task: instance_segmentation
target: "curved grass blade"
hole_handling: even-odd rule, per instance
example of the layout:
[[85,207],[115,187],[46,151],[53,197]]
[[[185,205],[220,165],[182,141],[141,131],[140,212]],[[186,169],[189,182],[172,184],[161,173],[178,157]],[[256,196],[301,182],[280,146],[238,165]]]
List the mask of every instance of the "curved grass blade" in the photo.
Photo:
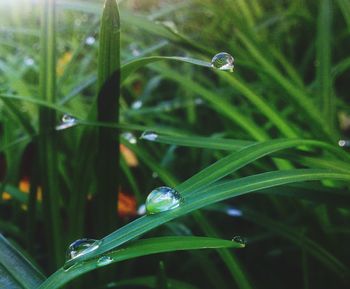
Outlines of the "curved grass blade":
[[212,66],[210,62],[208,62],[196,59],[186,57],[166,56],[152,56],[148,57],[145,57],[136,59],[129,62],[121,66],[121,83],[123,83],[127,78],[129,76],[135,71],[147,65],[158,61],[167,60],[177,61],[184,62],[204,67],[207,67],[212,68]]
[[[103,255],[109,257],[113,260],[109,264],[138,257],[143,256],[160,253],[184,250],[209,249],[210,248],[243,248],[245,245],[231,241],[214,238],[202,237],[182,237],[176,236],[174,237],[163,237],[153,238],[135,241],[131,243],[127,246],[114,251],[109,252]],[[38,289],[54,289],[59,288],[71,280],[89,271],[99,268],[98,262],[99,256],[97,258],[91,259],[85,262],[78,263],[65,271],[64,269],[60,269],[44,282]]]
[[350,181],[350,175],[329,170],[303,169],[296,169],[294,170],[276,171],[259,174],[235,180],[228,183],[218,185],[207,189],[205,188],[199,191],[188,191],[186,192],[180,191],[184,200],[183,204],[179,208],[159,214],[145,216],[138,219],[115,231],[109,235],[103,238],[100,247],[93,252],[80,257],[76,258],[75,262],[69,261],[66,266],[70,266],[75,263],[92,258],[107,252],[169,221],[193,211],[211,204],[230,198],[266,188],[297,182],[330,179]]
[[12,245],[0,234],[0,285],[4,284],[6,279],[6,287],[1,288],[15,288],[32,289],[36,289],[46,278]]

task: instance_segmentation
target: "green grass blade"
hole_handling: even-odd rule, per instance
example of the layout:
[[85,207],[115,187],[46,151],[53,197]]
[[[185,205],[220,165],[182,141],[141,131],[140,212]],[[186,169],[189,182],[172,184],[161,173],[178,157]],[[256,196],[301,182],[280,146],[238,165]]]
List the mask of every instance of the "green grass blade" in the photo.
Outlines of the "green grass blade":
[[132,73],[141,68],[149,64],[159,61],[165,61],[167,60],[184,62],[204,67],[208,67],[210,68],[212,67],[210,62],[208,62],[200,60],[187,57],[164,56],[151,56],[149,57],[145,57],[136,59],[129,62],[123,65],[122,64],[121,71],[121,83],[123,83]]
[[[58,189],[58,174],[57,153],[55,136],[52,132],[56,121],[54,112],[43,107],[40,108],[39,123],[39,151],[41,183],[43,187],[43,201],[47,239],[47,243],[51,256],[50,261],[53,268],[63,263],[64,258],[63,237],[61,224],[60,207],[60,197]],[[42,100],[53,104],[55,100],[56,67],[55,48],[55,0],[46,0],[43,4],[42,13],[41,52],[40,75],[40,96]]]
[[[214,238],[204,237],[182,237],[176,236],[174,237],[160,237],[134,241],[124,248],[109,252],[103,256],[108,256],[113,260],[112,263],[153,254],[183,250],[190,250],[216,248],[241,248],[245,245],[231,241]],[[59,288],[73,279],[80,275],[95,269],[99,268],[98,263],[99,257],[78,264],[65,271],[61,269],[54,274],[43,283],[38,289],[54,289]]]
[[331,127],[333,130],[335,123],[335,103],[333,91],[332,87],[331,66],[331,60],[332,32],[331,30],[332,26],[332,6],[330,0],[322,0],[319,5],[319,9],[316,47],[317,57],[317,69],[316,73],[320,98],[321,109],[323,116],[325,120]]
[[[101,21],[99,54],[98,73],[98,87],[99,93],[97,101],[97,117],[98,121],[103,122],[118,123],[119,118],[120,76],[120,22],[118,6],[116,0],[106,0]],[[117,131],[115,129],[100,127],[98,133],[97,178],[95,220],[97,234],[101,236],[115,227],[116,223],[115,209],[118,201],[118,192],[119,186],[118,182],[119,174],[119,140]]]
[[2,268],[0,268],[0,286],[5,279],[10,280],[11,284],[7,283],[7,286],[1,288],[13,288],[36,289],[46,278],[12,245],[0,234],[0,264]]
[[[246,146],[253,144],[253,141],[236,140],[232,139],[227,139],[212,137],[189,136],[170,136],[161,134],[157,134],[157,136],[154,142],[181,146],[185,146],[199,148],[203,148],[225,150],[237,150],[241,149]],[[143,139],[142,135],[140,139]]]

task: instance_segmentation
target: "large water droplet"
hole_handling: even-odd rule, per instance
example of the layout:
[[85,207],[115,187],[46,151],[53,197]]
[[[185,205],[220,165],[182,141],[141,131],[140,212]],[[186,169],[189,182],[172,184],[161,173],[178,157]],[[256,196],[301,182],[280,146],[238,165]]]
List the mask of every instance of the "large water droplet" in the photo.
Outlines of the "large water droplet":
[[173,189],[168,187],[163,186],[155,189],[149,194],[146,200],[145,207],[146,205],[146,210],[148,214],[154,214],[174,209],[180,206],[181,202],[183,201],[181,196],[180,193]]
[[234,58],[229,54],[225,52],[220,52],[213,57],[211,63],[212,67],[222,70],[228,70],[232,72],[234,67]]
[[78,124],[78,120],[72,116],[68,114],[65,114],[62,116],[61,123],[54,128],[57,130],[63,130],[74,126]]
[[83,238],[85,239],[79,239],[70,244],[66,253],[66,261],[68,261],[93,251],[97,249],[102,241],[91,239]]
[[103,256],[99,258],[97,262],[97,265],[100,266],[104,266],[109,264],[114,260],[109,256]]
[[339,146],[342,147],[349,147],[350,145],[350,140],[339,140],[338,143]]
[[132,144],[136,144],[137,142],[137,140],[134,134],[130,132],[126,132],[122,134],[122,137],[130,143]]
[[150,131],[145,131],[145,133],[144,131],[140,137],[140,139],[142,139],[150,141],[154,141],[158,138],[158,134],[154,132]]
[[245,246],[247,242],[246,241],[243,237],[239,236],[234,236],[236,237],[233,237],[232,241],[233,241],[242,245],[243,246]]

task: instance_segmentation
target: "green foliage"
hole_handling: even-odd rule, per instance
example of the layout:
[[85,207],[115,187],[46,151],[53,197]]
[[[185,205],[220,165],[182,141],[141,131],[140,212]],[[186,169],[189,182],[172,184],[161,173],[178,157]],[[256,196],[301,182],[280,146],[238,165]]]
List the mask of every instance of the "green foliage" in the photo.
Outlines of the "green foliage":
[[[350,4],[348,0],[298,1],[236,0],[206,1],[114,1],[68,1],[56,0],[35,1],[16,0],[1,2],[0,91],[0,231],[5,237],[0,238],[0,287],[53,289],[72,286],[76,288],[241,288],[348,288],[349,279],[349,205],[350,157],[347,147],[338,147],[338,140],[349,138],[350,106],[346,103],[349,87],[349,62]],[[166,185],[172,187],[181,194],[183,201],[177,209],[146,216],[137,210],[153,188]],[[65,262],[65,250],[72,241],[83,238],[99,238],[101,242],[97,249]],[[234,72],[221,71],[211,67],[211,57],[222,50],[235,57]],[[55,130],[64,113],[76,118],[76,124],[67,129]],[[235,235],[247,240],[246,245],[235,242]],[[100,257],[109,258],[110,262],[101,266]],[[36,264],[45,271],[47,278],[38,271]],[[109,274],[96,274],[95,269]]]

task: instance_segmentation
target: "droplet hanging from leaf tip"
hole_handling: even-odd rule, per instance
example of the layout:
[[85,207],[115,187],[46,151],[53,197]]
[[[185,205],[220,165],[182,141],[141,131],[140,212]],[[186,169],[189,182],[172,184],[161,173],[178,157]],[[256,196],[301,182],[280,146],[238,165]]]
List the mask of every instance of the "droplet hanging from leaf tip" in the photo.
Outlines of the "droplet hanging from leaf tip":
[[212,67],[221,70],[228,70],[232,72],[234,67],[234,60],[233,56],[228,53],[224,52],[220,52],[213,57],[211,63]]

